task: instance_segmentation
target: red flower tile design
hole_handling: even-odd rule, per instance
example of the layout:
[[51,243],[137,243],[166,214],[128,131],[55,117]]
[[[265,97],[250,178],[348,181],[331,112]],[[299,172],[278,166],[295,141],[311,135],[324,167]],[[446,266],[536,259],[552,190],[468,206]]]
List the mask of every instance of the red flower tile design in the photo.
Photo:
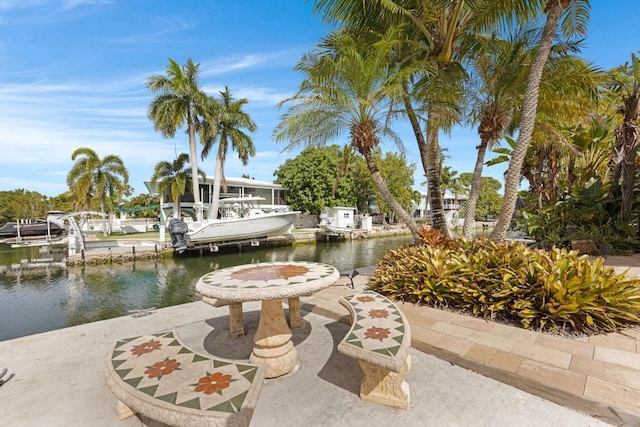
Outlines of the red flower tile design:
[[371,318],[388,318],[389,314],[390,313],[386,310],[382,309],[373,309],[369,311],[368,316]]
[[232,377],[231,375],[225,375],[220,372],[215,372],[212,374],[207,373],[207,375],[199,379],[198,384],[194,390],[196,392],[202,392],[207,395],[219,392],[229,387]]
[[155,340],[151,340],[151,341],[143,343],[132,348],[131,351],[133,355],[139,356],[146,353],[149,353],[162,347],[161,341]]
[[390,333],[389,329],[385,328],[375,327],[370,327],[372,328],[368,328],[364,335],[367,338],[382,340],[386,339],[389,337]]
[[179,369],[181,363],[174,359],[167,358],[163,361],[157,362],[144,371],[144,374],[147,374],[149,379],[157,378],[161,379],[162,376],[171,374],[173,371]]
[[248,281],[253,280],[258,280],[267,281],[281,279],[286,279],[305,274],[310,270],[306,267],[293,265],[275,265],[273,266],[263,266],[246,268],[235,272],[231,273],[230,277],[235,279]]
[[369,296],[362,296],[357,298],[357,301],[363,303],[373,302],[375,300],[373,297]]

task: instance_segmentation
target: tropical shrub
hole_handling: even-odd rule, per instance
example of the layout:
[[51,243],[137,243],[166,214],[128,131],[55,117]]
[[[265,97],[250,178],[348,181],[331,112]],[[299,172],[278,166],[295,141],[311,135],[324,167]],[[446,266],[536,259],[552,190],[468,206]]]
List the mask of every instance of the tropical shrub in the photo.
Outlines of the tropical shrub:
[[547,249],[555,245],[560,246],[567,246],[571,240],[592,240],[599,249],[598,254],[638,252],[640,248],[640,240],[637,235],[637,224],[624,222],[617,219],[620,208],[619,198],[611,202],[606,190],[599,178],[593,178],[586,183],[585,187],[576,188],[564,195],[563,199],[553,205],[539,209],[535,201],[529,200],[517,216],[518,227],[524,231]]
[[392,298],[417,303],[423,303],[436,307],[462,310],[471,314],[516,324],[528,329],[538,330],[591,333],[617,330],[631,324],[640,323],[640,280],[628,278],[625,274],[616,274],[612,268],[604,266],[602,257],[591,262],[587,255],[580,256],[577,252],[554,248],[549,251],[529,248],[518,242],[496,243],[486,239],[458,240],[435,236],[431,231],[422,231],[423,240],[420,244],[405,246],[390,252],[379,259],[376,270],[369,284],[371,288]]

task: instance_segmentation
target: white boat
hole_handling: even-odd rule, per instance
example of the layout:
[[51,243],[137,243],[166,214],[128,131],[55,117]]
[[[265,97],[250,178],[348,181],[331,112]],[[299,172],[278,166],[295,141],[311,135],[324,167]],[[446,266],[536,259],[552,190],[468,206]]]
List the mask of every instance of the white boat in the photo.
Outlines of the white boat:
[[239,197],[220,199],[220,218],[198,221],[186,222],[180,219],[172,219],[169,223],[168,228],[174,249],[180,253],[191,248],[197,248],[206,246],[217,247],[218,245],[251,242],[271,236],[286,234],[291,228],[300,212],[296,211],[274,210],[267,212],[259,207],[258,202],[266,200],[261,197]]

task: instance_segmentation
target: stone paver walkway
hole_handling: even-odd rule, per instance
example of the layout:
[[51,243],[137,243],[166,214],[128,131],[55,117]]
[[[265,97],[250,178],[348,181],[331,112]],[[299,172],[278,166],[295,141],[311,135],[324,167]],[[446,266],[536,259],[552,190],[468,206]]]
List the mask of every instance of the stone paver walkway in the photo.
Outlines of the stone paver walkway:
[[[574,339],[530,331],[456,313],[400,302],[400,307],[408,318],[412,329],[412,346],[416,349],[557,403],[577,410],[616,425],[640,425],[640,328],[628,329],[621,332]],[[338,297],[354,293],[345,277],[341,277],[336,286],[302,299],[303,309],[335,319],[346,319],[347,311],[338,302]],[[356,289],[365,288],[369,274],[362,273],[354,279]],[[633,264],[628,274],[640,277],[640,268]],[[611,257],[606,260],[609,265],[621,264],[622,259]],[[624,261],[628,265],[629,259],[625,256]],[[616,267],[617,271],[628,267]]]

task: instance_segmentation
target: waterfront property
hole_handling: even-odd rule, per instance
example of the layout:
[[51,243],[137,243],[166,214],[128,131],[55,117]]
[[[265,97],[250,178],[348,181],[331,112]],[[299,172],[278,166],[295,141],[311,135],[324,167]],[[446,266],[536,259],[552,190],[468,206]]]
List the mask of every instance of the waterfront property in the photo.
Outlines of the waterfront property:
[[[266,210],[278,210],[289,209],[286,198],[287,191],[280,185],[252,179],[244,178],[226,177],[227,191],[220,194],[220,198],[235,197],[261,197],[265,200],[260,206]],[[203,207],[205,218],[216,217],[211,211],[213,200],[213,177],[208,177],[199,183],[200,196]],[[160,198],[161,223],[166,224],[168,218],[172,215],[175,208],[175,204],[171,199],[169,194],[166,191]],[[196,218],[196,209],[192,192],[188,191],[180,198],[180,208],[183,214],[189,216],[195,220]],[[153,185],[150,181],[145,181],[145,184],[150,193],[157,194],[157,187]]]

